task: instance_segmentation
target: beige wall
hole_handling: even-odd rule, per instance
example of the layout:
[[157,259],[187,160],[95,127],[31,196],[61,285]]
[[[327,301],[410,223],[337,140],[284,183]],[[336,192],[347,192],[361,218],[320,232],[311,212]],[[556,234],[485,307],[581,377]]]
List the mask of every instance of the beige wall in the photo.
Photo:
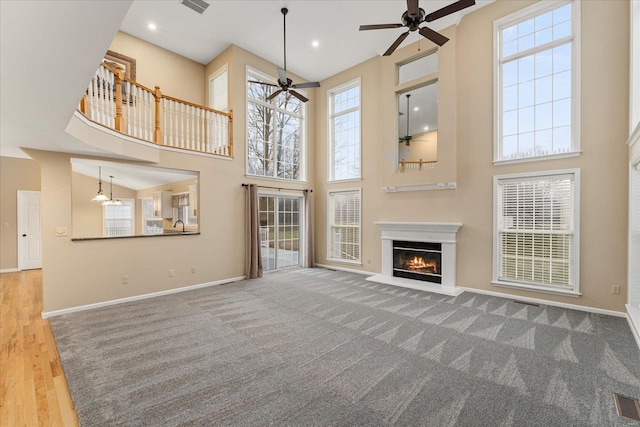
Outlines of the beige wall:
[[136,81],[151,89],[158,85],[163,94],[201,105],[206,105],[204,65],[149,43],[123,32],[118,32],[108,49],[136,59]]
[[[44,311],[46,312],[231,278],[244,276],[244,191],[240,185],[243,180],[241,169],[237,167],[238,160],[228,161],[194,155],[162,151],[160,165],[164,167],[198,171],[201,186],[199,235],[185,235],[80,241],[72,241],[70,237],[55,237],[55,227],[62,226],[71,228],[71,167],[69,154],[30,150],[29,153],[42,164],[42,207],[44,291]],[[122,284],[122,275],[130,277],[127,285]],[[169,277],[168,269],[175,269],[175,277]],[[191,273],[191,267],[196,267],[196,273]]]
[[[396,143],[394,84],[395,63],[417,54],[417,44],[406,47],[387,59],[376,58],[325,80],[316,96],[317,146],[315,152],[317,160],[316,260],[320,263],[377,272],[381,270],[380,232],[373,221],[415,221],[460,222],[464,224],[458,235],[457,285],[477,289],[538,298],[624,312],[627,277],[627,176],[628,96],[629,2],[582,1],[581,132],[581,155],[574,158],[493,166],[493,50],[492,21],[534,2],[498,1],[466,16],[456,29],[450,28],[443,32],[452,39],[439,51],[439,122],[438,169],[450,157],[442,149],[453,147],[455,163],[452,175],[415,177],[417,174],[394,174],[389,164]],[[581,172],[581,254],[580,289],[583,296],[574,298],[500,288],[491,285],[493,260],[492,201],[494,175],[560,169],[579,168]],[[363,179],[359,182],[326,184],[327,155],[326,114],[326,90],[359,76],[362,78],[362,127]],[[362,187],[362,267],[326,261],[326,198],[328,189]],[[457,190],[382,193],[381,186],[450,181],[457,182]],[[611,285],[619,285],[624,289],[619,296],[611,294]],[[455,98],[454,107],[444,103]],[[598,33],[588,30],[599,27]]]
[[[82,241],[72,241],[70,237],[55,237],[55,228],[61,226],[72,228],[71,196],[71,167],[69,154],[32,150],[28,153],[41,164],[42,175],[43,227],[44,312],[48,312],[144,294],[244,276],[245,227],[244,220],[245,191],[241,185],[245,181],[296,189],[309,188],[309,183],[275,183],[271,180],[245,177],[245,144],[246,112],[244,83],[247,65],[275,76],[276,65],[269,63],[242,49],[233,46],[224,53],[233,61],[229,64],[231,93],[242,94],[234,98],[231,107],[234,111],[233,129],[235,144],[234,158],[230,160],[160,150],[158,166],[199,172],[199,235],[182,235]],[[308,120],[306,131],[309,144],[313,147],[314,130],[312,120]],[[313,163],[308,162],[308,176],[314,177]],[[307,104],[309,117],[313,117],[313,102]],[[122,275],[128,275],[128,285],[122,285]],[[175,277],[169,277],[168,269],[175,269]],[[215,62],[209,65],[215,71],[219,66]],[[129,51],[120,51],[126,55],[136,56]],[[191,267],[196,267],[196,273],[191,273]],[[312,99],[314,90],[307,92]],[[118,137],[106,135],[105,139]],[[128,143],[118,139],[121,144]]]
[[[396,93],[422,82],[418,81],[395,85],[395,63],[418,54],[417,43],[399,50],[390,58],[376,57],[321,82],[323,87],[308,92],[306,131],[308,182],[290,183],[245,176],[246,111],[245,84],[247,65],[274,76],[277,66],[233,45],[206,67],[190,64],[192,79],[176,79],[176,94],[165,89],[173,78],[161,75],[160,67],[147,71],[154,81],[142,82],[147,70],[137,79],[146,85],[159,84],[166,94],[192,100],[191,92],[200,92],[199,104],[206,101],[207,77],[228,61],[231,107],[234,113],[234,159],[226,160],[160,150],[158,166],[200,172],[199,235],[154,237],[76,242],[54,235],[55,226],[72,227],[70,155],[30,150],[30,154],[41,164],[43,214],[44,312],[242,276],[244,272],[244,191],[239,184],[249,182],[293,189],[312,188],[316,191],[316,262],[330,264],[326,259],[327,190],[332,189],[362,187],[362,266],[337,263],[333,265],[373,272],[381,271],[380,233],[373,221],[424,221],[463,222],[458,238],[458,285],[613,310],[623,311],[626,298],[627,180],[627,133],[629,20],[627,2],[582,2],[582,28],[601,28],[598,34],[585,30],[582,39],[582,153],[580,157],[500,166],[493,166],[492,20],[532,3],[499,1],[466,16],[458,27],[449,27],[443,33],[452,40],[440,50],[439,94],[438,167],[425,174],[396,174],[397,152]],[[581,210],[581,298],[572,298],[498,288],[491,285],[492,247],[492,178],[498,174],[579,167],[582,173]],[[358,77],[362,80],[362,181],[342,183],[327,183],[327,90]],[[423,184],[456,181],[457,190],[382,193],[382,186]],[[140,41],[119,33],[111,49],[137,58],[139,68],[147,54],[132,47]],[[163,51],[156,60],[171,62],[174,55]],[[623,286],[621,295],[610,294],[611,285]],[[123,275],[129,275],[129,285],[121,285]],[[169,277],[168,269],[175,269],[175,277]],[[421,41],[421,47],[428,50],[428,42]]]
[[0,270],[16,269],[18,265],[17,250],[17,190],[40,191],[40,167],[34,160],[28,159],[5,157],[0,157],[0,181],[2,188],[0,195]]

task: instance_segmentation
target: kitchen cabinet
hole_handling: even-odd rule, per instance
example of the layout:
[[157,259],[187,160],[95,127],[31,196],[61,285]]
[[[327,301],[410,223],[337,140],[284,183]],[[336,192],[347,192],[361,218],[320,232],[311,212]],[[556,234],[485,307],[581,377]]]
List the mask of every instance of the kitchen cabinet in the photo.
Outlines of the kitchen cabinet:
[[197,218],[198,196],[198,184],[188,185],[189,195],[189,217]]
[[162,191],[158,191],[153,193],[153,203],[154,217],[159,218],[173,218],[172,197],[172,192],[164,190]]

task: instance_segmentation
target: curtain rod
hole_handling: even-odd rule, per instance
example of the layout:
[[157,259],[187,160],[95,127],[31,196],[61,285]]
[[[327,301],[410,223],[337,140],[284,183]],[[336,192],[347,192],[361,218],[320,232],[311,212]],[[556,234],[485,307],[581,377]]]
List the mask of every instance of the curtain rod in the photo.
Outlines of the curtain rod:
[[[255,184],[260,188],[264,188],[273,189],[281,191],[281,190],[292,191],[312,192],[314,191],[310,189],[303,189],[303,190],[284,188],[276,187],[259,185]],[[251,184],[243,183],[242,182],[241,186],[246,187],[247,187]]]

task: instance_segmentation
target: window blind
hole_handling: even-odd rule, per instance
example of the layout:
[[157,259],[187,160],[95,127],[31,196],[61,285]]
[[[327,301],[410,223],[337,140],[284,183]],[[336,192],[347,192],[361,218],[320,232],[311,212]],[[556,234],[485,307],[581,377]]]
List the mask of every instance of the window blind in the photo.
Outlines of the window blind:
[[500,263],[499,280],[520,282],[573,289],[572,267],[574,260],[574,180],[572,175],[525,179],[505,180],[498,183],[499,198],[498,215],[499,251]]
[[349,191],[331,193],[332,206],[331,225],[330,230],[331,258],[335,259],[351,261],[360,261],[360,191]]

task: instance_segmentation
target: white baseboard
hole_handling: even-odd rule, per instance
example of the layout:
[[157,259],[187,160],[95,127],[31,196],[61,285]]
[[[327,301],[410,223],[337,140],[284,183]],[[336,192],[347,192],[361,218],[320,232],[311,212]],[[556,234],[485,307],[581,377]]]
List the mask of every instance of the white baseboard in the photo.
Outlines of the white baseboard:
[[376,274],[371,272],[359,270],[336,266],[331,265],[317,264],[316,262],[315,266],[331,270],[335,270],[349,272],[369,276]]
[[7,273],[16,272],[20,271],[16,268],[10,268],[6,269],[0,269],[0,274],[3,273]]
[[178,288],[130,297],[123,298],[85,305],[47,312],[42,312],[42,318],[45,319],[51,317],[82,311],[124,303],[157,297],[177,293],[184,292],[207,287],[225,284],[240,281],[245,279],[245,276],[232,278],[195,285]]
[[627,317],[627,313],[610,310],[602,309],[579,305],[559,302],[536,298],[520,296],[509,294],[466,287],[461,287],[466,291],[474,293],[483,294],[503,298],[533,303],[542,305],[546,305],[582,311],[619,317]]

